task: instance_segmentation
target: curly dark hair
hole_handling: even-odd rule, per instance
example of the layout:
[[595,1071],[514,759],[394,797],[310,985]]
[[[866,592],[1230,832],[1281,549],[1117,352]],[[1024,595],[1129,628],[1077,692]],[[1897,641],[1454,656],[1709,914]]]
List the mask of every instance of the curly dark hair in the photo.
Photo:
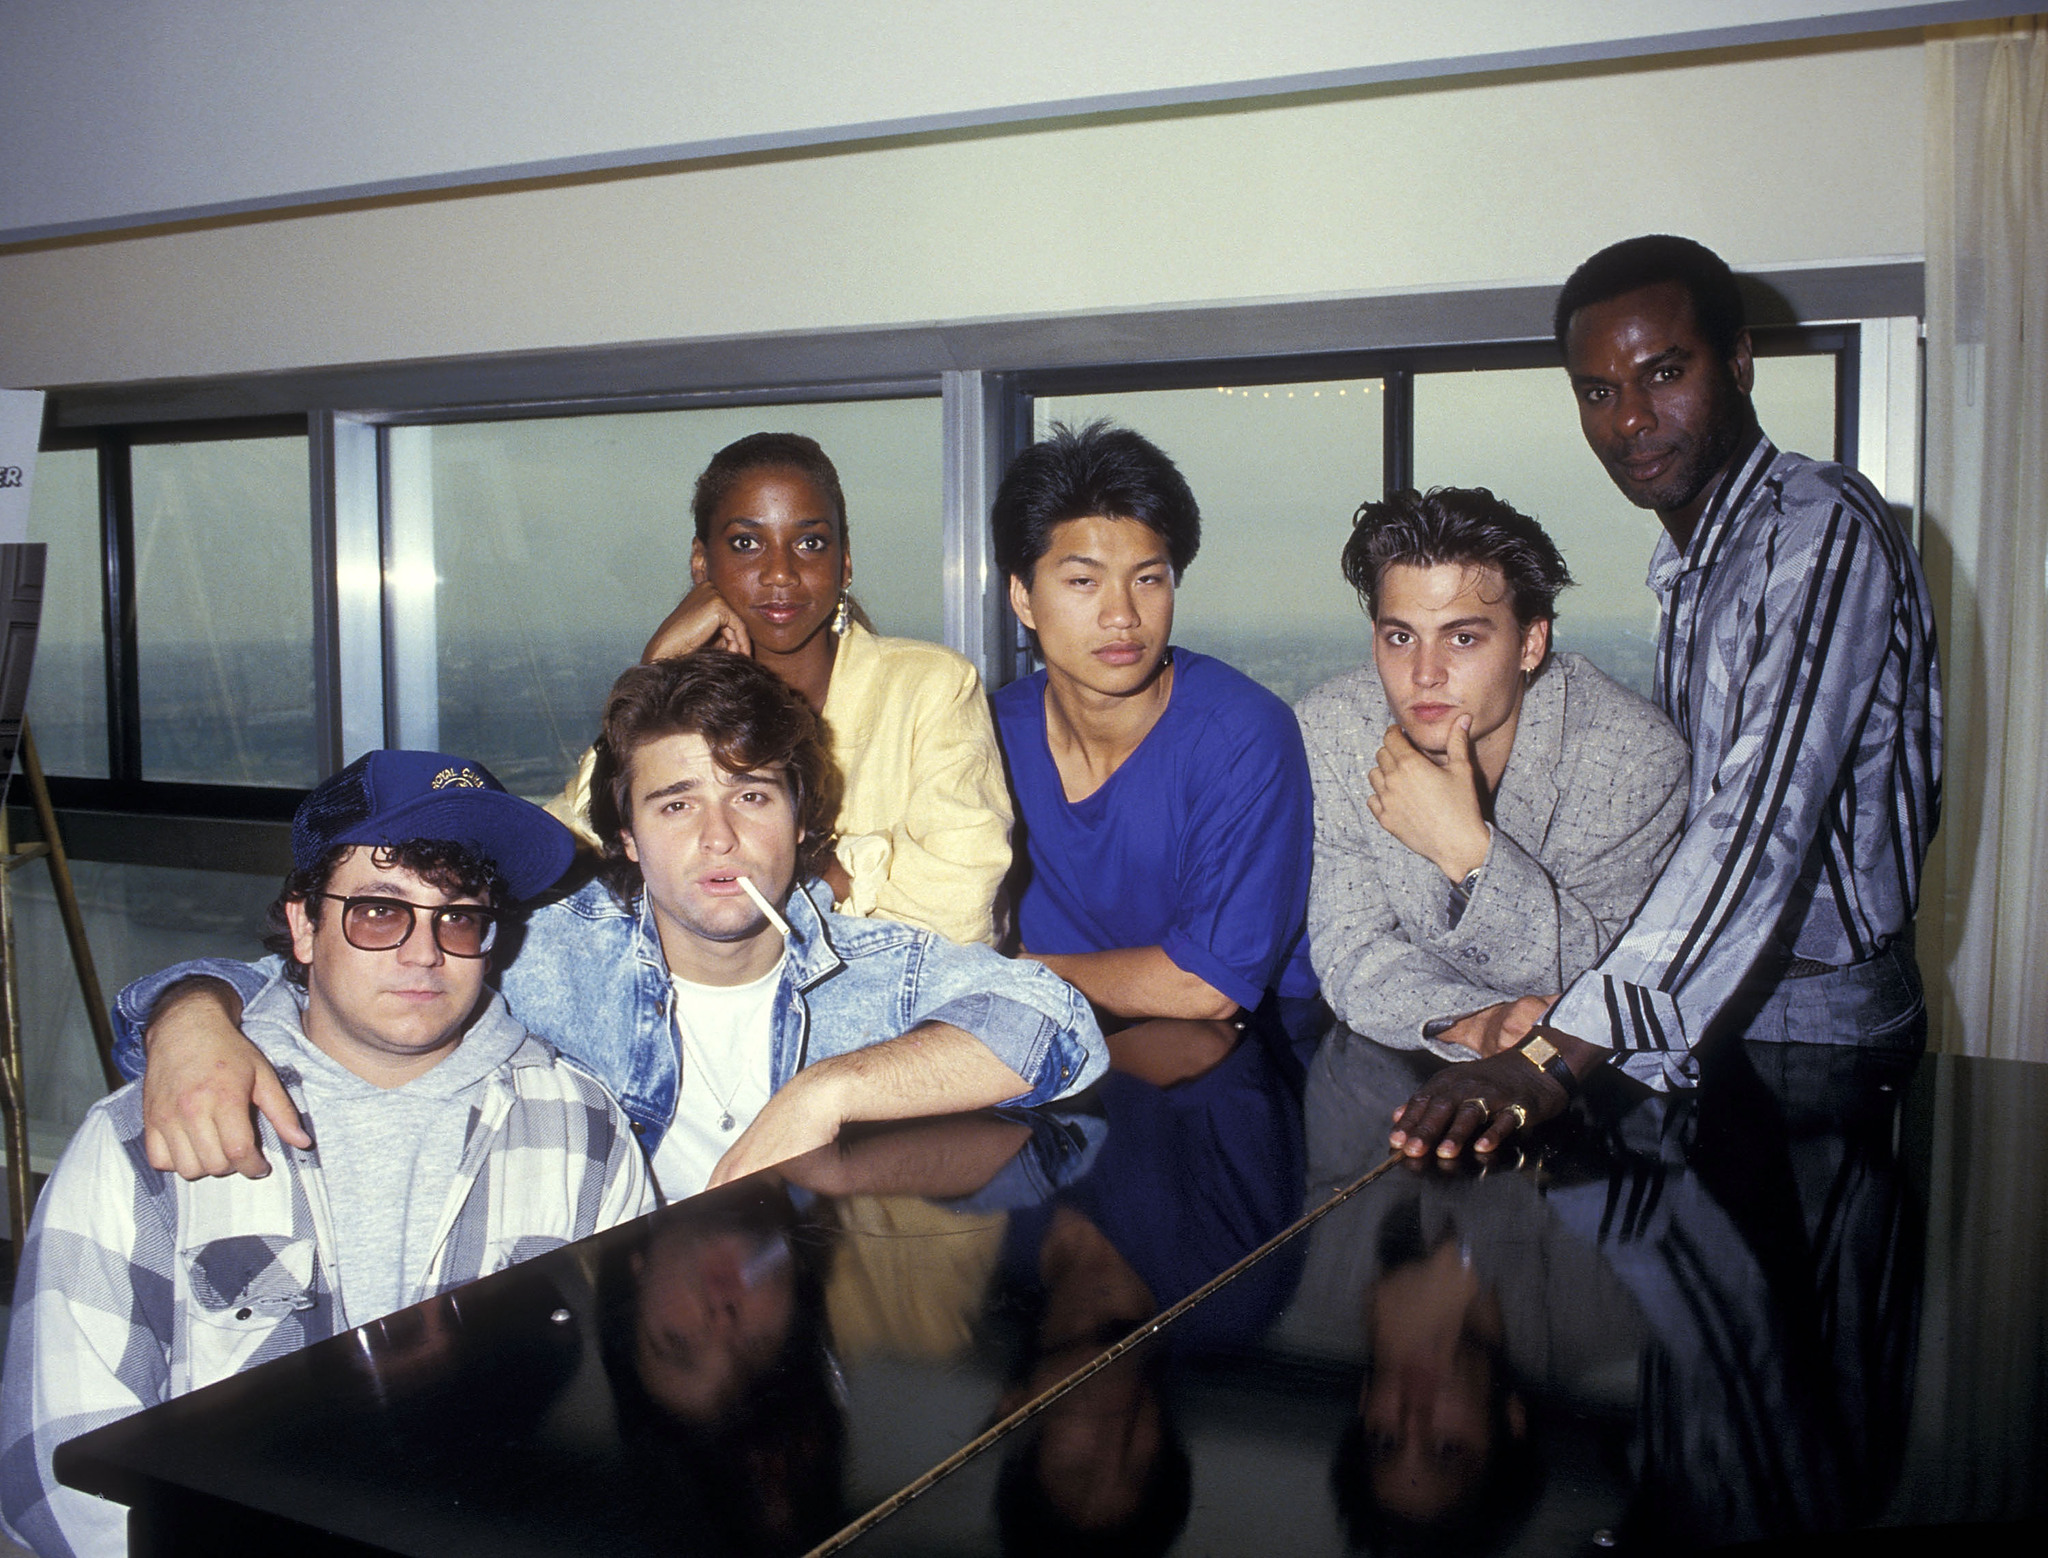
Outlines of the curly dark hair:
[[1051,545],[1053,531],[1065,521],[1096,516],[1137,521],[1164,539],[1176,582],[1197,554],[1200,542],[1201,513],[1191,490],[1173,460],[1143,435],[1098,418],[1078,430],[1056,422],[1047,437],[1016,455],[1003,478],[991,509],[994,552],[1001,571],[1029,586],[1036,566]]
[[1698,330],[1720,358],[1732,357],[1738,337],[1746,327],[1746,313],[1738,285],[1728,265],[1716,253],[1691,239],[1656,233],[1621,241],[1594,254],[1577,268],[1561,289],[1553,314],[1553,332],[1560,351],[1564,348],[1572,315],[1580,309],[1648,287],[1674,282],[1686,289]]
[[794,470],[810,480],[831,502],[837,518],[840,544],[847,545],[846,503],[836,468],[816,441],[804,435],[785,432],[755,432],[718,450],[696,481],[691,506],[696,540],[709,543],[711,517],[742,476],[755,471],[771,469]]
[[1410,488],[1359,506],[1340,558],[1343,575],[1358,593],[1369,616],[1377,620],[1380,584],[1386,568],[1395,563],[1427,568],[1447,562],[1498,567],[1509,589],[1511,606],[1519,623],[1554,619],[1556,593],[1573,582],[1560,552],[1539,524],[1483,488],[1438,487],[1424,494]]
[[704,649],[685,656],[633,666],[617,678],[607,698],[591,784],[590,819],[602,845],[602,875],[622,902],[631,902],[643,886],[639,867],[625,856],[622,831],[629,814],[633,755],[644,746],[673,734],[703,735],[716,762],[729,773],[784,773],[790,783],[794,808],[804,836],[798,851],[798,878],[810,877],[830,851],[841,792],[840,775],[826,744],[821,722],[800,694],[756,662],[723,650]]
[[[367,846],[378,869],[403,869],[450,896],[476,897],[499,912],[501,925],[511,917],[512,901],[505,881],[495,863],[468,846],[447,840],[410,839],[394,845]],[[318,926],[325,907],[325,894],[336,868],[361,845],[346,844],[333,847],[311,869],[295,869],[286,877],[279,894],[266,911],[264,947],[282,958],[287,979],[303,989],[308,966],[296,958],[285,905],[300,902],[309,921]]]

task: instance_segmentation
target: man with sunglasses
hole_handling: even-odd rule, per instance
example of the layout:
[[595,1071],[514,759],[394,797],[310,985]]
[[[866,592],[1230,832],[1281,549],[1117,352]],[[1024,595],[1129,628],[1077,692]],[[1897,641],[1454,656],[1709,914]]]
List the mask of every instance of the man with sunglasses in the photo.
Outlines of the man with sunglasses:
[[435,752],[372,751],[311,792],[293,820],[293,869],[271,911],[268,944],[284,965],[244,1007],[242,1031],[263,1052],[304,1128],[295,1144],[258,1125],[275,1174],[189,1181],[147,1165],[139,1082],[92,1107],[41,1195],[19,1273],[0,1402],[0,1513],[36,1552],[124,1552],[125,1509],[56,1485],[50,1459],[59,1442],[652,1209],[653,1191],[627,1117],[602,1087],[516,1021],[484,978],[501,919],[559,879],[574,854],[570,834],[538,808],[507,793],[481,766]]
[[[673,1201],[832,1142],[844,1124],[1048,1102],[1085,1089],[1107,1066],[1106,1044],[1084,997],[1048,970],[909,925],[837,915],[815,865],[829,855],[837,779],[816,713],[776,674],[739,655],[711,648],[627,669],[608,696],[593,783],[593,819],[605,846],[600,878],[536,910],[501,978],[513,1015],[603,1079],[627,1110],[664,1198]],[[268,1173],[262,1141],[249,1129],[251,1103],[290,1141],[296,1116],[234,1025],[264,976],[262,966],[206,959],[134,981],[115,1000],[116,1064],[139,1071],[148,1034],[150,1161],[186,1176]]]

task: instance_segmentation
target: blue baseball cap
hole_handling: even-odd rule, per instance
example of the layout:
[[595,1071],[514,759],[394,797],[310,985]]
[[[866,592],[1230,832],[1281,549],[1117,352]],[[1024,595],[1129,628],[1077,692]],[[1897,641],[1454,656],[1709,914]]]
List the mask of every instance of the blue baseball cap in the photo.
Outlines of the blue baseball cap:
[[292,843],[295,867],[311,871],[331,849],[343,845],[397,845],[414,839],[460,843],[495,864],[513,900],[531,899],[557,882],[573,860],[575,845],[572,833],[539,807],[508,792],[481,764],[444,753],[381,748],[364,754],[311,791],[294,814]]

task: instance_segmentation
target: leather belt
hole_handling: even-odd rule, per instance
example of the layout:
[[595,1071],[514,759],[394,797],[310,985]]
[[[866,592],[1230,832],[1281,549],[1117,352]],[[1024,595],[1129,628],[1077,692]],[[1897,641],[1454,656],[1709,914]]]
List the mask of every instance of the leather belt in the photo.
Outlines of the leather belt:
[[1841,972],[1854,965],[1836,965],[1811,959],[1795,957],[1787,965],[1783,977],[1790,979],[1808,978]]

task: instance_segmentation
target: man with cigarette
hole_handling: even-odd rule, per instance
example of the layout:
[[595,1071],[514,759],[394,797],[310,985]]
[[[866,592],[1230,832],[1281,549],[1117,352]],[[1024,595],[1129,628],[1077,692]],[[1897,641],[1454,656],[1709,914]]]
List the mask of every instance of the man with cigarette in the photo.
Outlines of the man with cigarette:
[[[627,670],[608,697],[593,789],[593,820],[604,846],[604,876],[534,914],[500,985],[515,1016],[600,1076],[628,1111],[665,1197],[677,1199],[832,1141],[843,1123],[1047,1102],[1085,1088],[1106,1067],[1106,1047],[1085,999],[1049,971],[899,923],[838,916],[811,869],[830,845],[829,760],[815,714],[773,674],[735,654],[703,651]],[[238,1003],[263,977],[247,964],[190,964],[129,986],[115,1004],[125,1062],[145,1021],[150,1032],[149,1153],[186,1176],[267,1172],[250,1133],[251,1100],[288,1141],[298,1126],[233,1025]],[[159,1007],[172,981],[196,973],[211,977]]]
[[1587,442],[1624,495],[1663,525],[1649,576],[1661,604],[1654,698],[1691,747],[1690,792],[1681,840],[1620,939],[1575,981],[1515,1050],[1439,1072],[1398,1113],[1392,1143],[1411,1155],[1494,1149],[1516,1130],[1562,1112],[1581,1079],[1609,1061],[1653,1087],[1690,1086],[1698,1081],[1702,1049],[1733,1041],[1842,1043],[1915,1054],[1925,1042],[1925,1009],[1911,936],[1922,863],[1939,815],[1942,706],[1931,609],[1917,553],[1884,500],[1855,469],[1778,450],[1760,428],[1750,397],[1754,362],[1739,289],[1725,261],[1691,240],[1654,234],[1613,245],[1584,262],[1562,289],[1553,318]]

